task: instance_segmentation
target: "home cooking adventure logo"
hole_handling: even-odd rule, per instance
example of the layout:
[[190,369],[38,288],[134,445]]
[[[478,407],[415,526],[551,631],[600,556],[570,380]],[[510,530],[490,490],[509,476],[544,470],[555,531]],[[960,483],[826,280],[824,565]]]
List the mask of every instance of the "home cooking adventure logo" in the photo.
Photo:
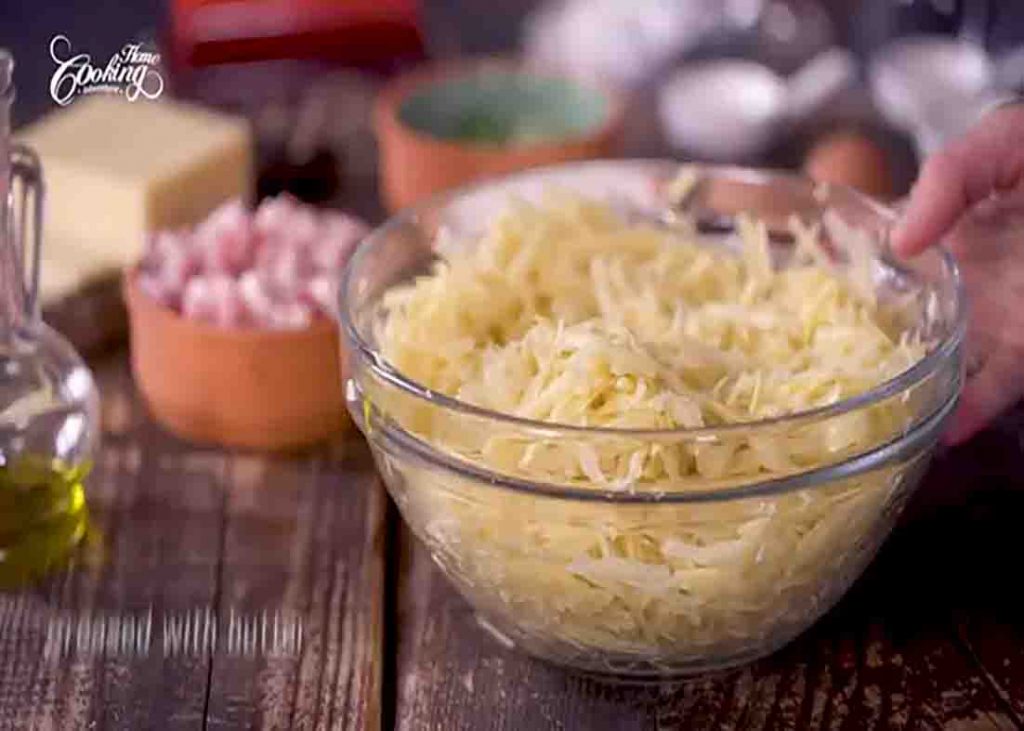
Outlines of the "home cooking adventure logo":
[[139,43],[127,43],[102,66],[94,65],[89,53],[74,53],[69,38],[63,34],[51,38],[49,49],[51,57],[57,68],[50,80],[50,95],[59,106],[67,106],[78,94],[107,93],[122,95],[131,102],[140,98],[155,99],[164,91],[164,81],[159,71],[160,54]]

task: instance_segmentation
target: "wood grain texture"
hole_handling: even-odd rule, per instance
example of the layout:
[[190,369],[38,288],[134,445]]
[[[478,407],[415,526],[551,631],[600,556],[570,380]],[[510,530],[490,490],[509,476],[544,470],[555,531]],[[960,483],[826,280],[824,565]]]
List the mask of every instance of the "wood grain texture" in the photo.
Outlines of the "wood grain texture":
[[[773,656],[737,671],[674,685],[618,686],[565,672],[501,646],[478,627],[468,606],[458,597],[408,530],[402,532],[403,561],[395,611],[397,630],[396,726],[402,730],[449,729],[931,729],[1020,729],[1024,696],[1024,641],[1019,600],[1011,600],[1003,558],[1019,554],[1016,524],[1024,513],[1020,430],[1012,418],[967,448],[939,459],[922,488],[915,519],[899,527],[872,567],[839,606],[797,641]],[[984,473],[988,484],[965,503],[962,479]]]
[[[353,441],[306,456],[270,458],[195,447],[172,438],[151,423],[133,395],[123,353],[97,367],[104,402],[105,441],[86,487],[94,526],[92,542],[79,553],[75,565],[39,587],[0,597],[0,728],[196,729],[201,728],[376,728],[380,715],[380,657],[384,500],[363,444]],[[135,631],[141,650],[119,646],[111,622],[138,619],[140,629],[150,617],[149,632]],[[274,618],[283,616],[301,630],[274,646]],[[57,628],[65,627],[71,637],[64,652],[48,652]],[[231,622],[255,631],[229,641]],[[199,629],[181,643],[174,640],[185,626]]]
[[958,636],[965,648],[979,664],[994,690],[1004,701],[1014,719],[1024,726],[1024,600],[1018,587],[1021,526],[1024,505],[1024,407],[1000,421],[996,428],[961,448],[960,457],[941,475],[944,483],[956,485],[968,485],[990,498],[971,501],[967,506],[951,505],[945,510],[956,513],[959,520],[980,528],[963,534],[960,539],[945,545],[946,554],[937,556],[938,563],[949,567],[949,572],[940,578],[937,570],[934,577],[949,584],[951,576],[957,576],[954,604]]
[[382,612],[384,567],[383,524],[384,497],[364,450],[356,443],[349,454],[325,455],[306,461],[236,458],[232,464],[223,557],[220,575],[222,626],[228,623],[227,610],[251,613],[277,607],[304,617],[302,654],[291,657],[246,657],[219,651],[214,657],[208,721],[211,728],[376,728],[380,725]]

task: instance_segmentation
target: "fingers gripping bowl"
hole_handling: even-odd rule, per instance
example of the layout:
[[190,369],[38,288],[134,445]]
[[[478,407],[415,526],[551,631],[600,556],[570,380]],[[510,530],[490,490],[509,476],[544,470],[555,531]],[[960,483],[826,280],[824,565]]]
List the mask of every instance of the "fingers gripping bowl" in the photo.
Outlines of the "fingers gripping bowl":
[[958,273],[949,256],[932,252],[909,264],[894,264],[883,251],[892,213],[846,188],[817,189],[798,178],[729,168],[691,168],[684,179],[673,162],[621,161],[574,164],[536,170],[454,191],[395,217],[365,240],[351,262],[341,292],[342,318],[350,355],[349,407],[403,516],[488,629],[530,653],[576,669],[638,678],[699,672],[738,664],[769,653],[805,629],[840,597],[872,557],[916,484],[959,393],[963,306]]

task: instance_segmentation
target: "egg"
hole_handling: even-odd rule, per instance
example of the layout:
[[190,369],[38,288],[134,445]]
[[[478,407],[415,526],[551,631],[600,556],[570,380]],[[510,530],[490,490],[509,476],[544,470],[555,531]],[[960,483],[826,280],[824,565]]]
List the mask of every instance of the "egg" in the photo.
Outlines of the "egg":
[[850,186],[876,198],[887,199],[893,197],[894,185],[890,161],[885,151],[866,134],[855,131],[839,131],[826,136],[816,143],[807,154],[803,166],[804,173],[815,181]]
[[809,194],[801,186],[794,187],[783,184],[776,186],[770,186],[729,179],[712,179],[703,186],[703,204],[709,210],[721,215],[732,216],[743,213],[748,214],[767,224],[772,229],[785,229],[791,213],[800,211],[804,206],[812,202]]

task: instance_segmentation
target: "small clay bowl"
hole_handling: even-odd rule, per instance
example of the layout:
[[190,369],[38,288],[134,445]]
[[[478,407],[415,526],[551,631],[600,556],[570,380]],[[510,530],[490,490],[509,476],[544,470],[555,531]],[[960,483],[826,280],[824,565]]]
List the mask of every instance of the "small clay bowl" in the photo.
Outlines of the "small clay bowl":
[[620,98],[609,90],[560,75],[530,70],[500,60],[450,66],[427,67],[396,78],[380,93],[373,118],[379,146],[379,173],[385,205],[393,212],[442,191],[476,179],[559,162],[612,156],[622,134],[623,110]]
[[156,420],[176,435],[193,441],[264,450],[292,450],[327,439],[344,429],[348,423],[342,391],[343,380],[338,328],[335,322],[321,319],[302,330],[230,329],[188,319],[154,300],[139,288],[135,270],[127,271],[123,280],[123,296],[128,309],[132,371],[137,385]]

